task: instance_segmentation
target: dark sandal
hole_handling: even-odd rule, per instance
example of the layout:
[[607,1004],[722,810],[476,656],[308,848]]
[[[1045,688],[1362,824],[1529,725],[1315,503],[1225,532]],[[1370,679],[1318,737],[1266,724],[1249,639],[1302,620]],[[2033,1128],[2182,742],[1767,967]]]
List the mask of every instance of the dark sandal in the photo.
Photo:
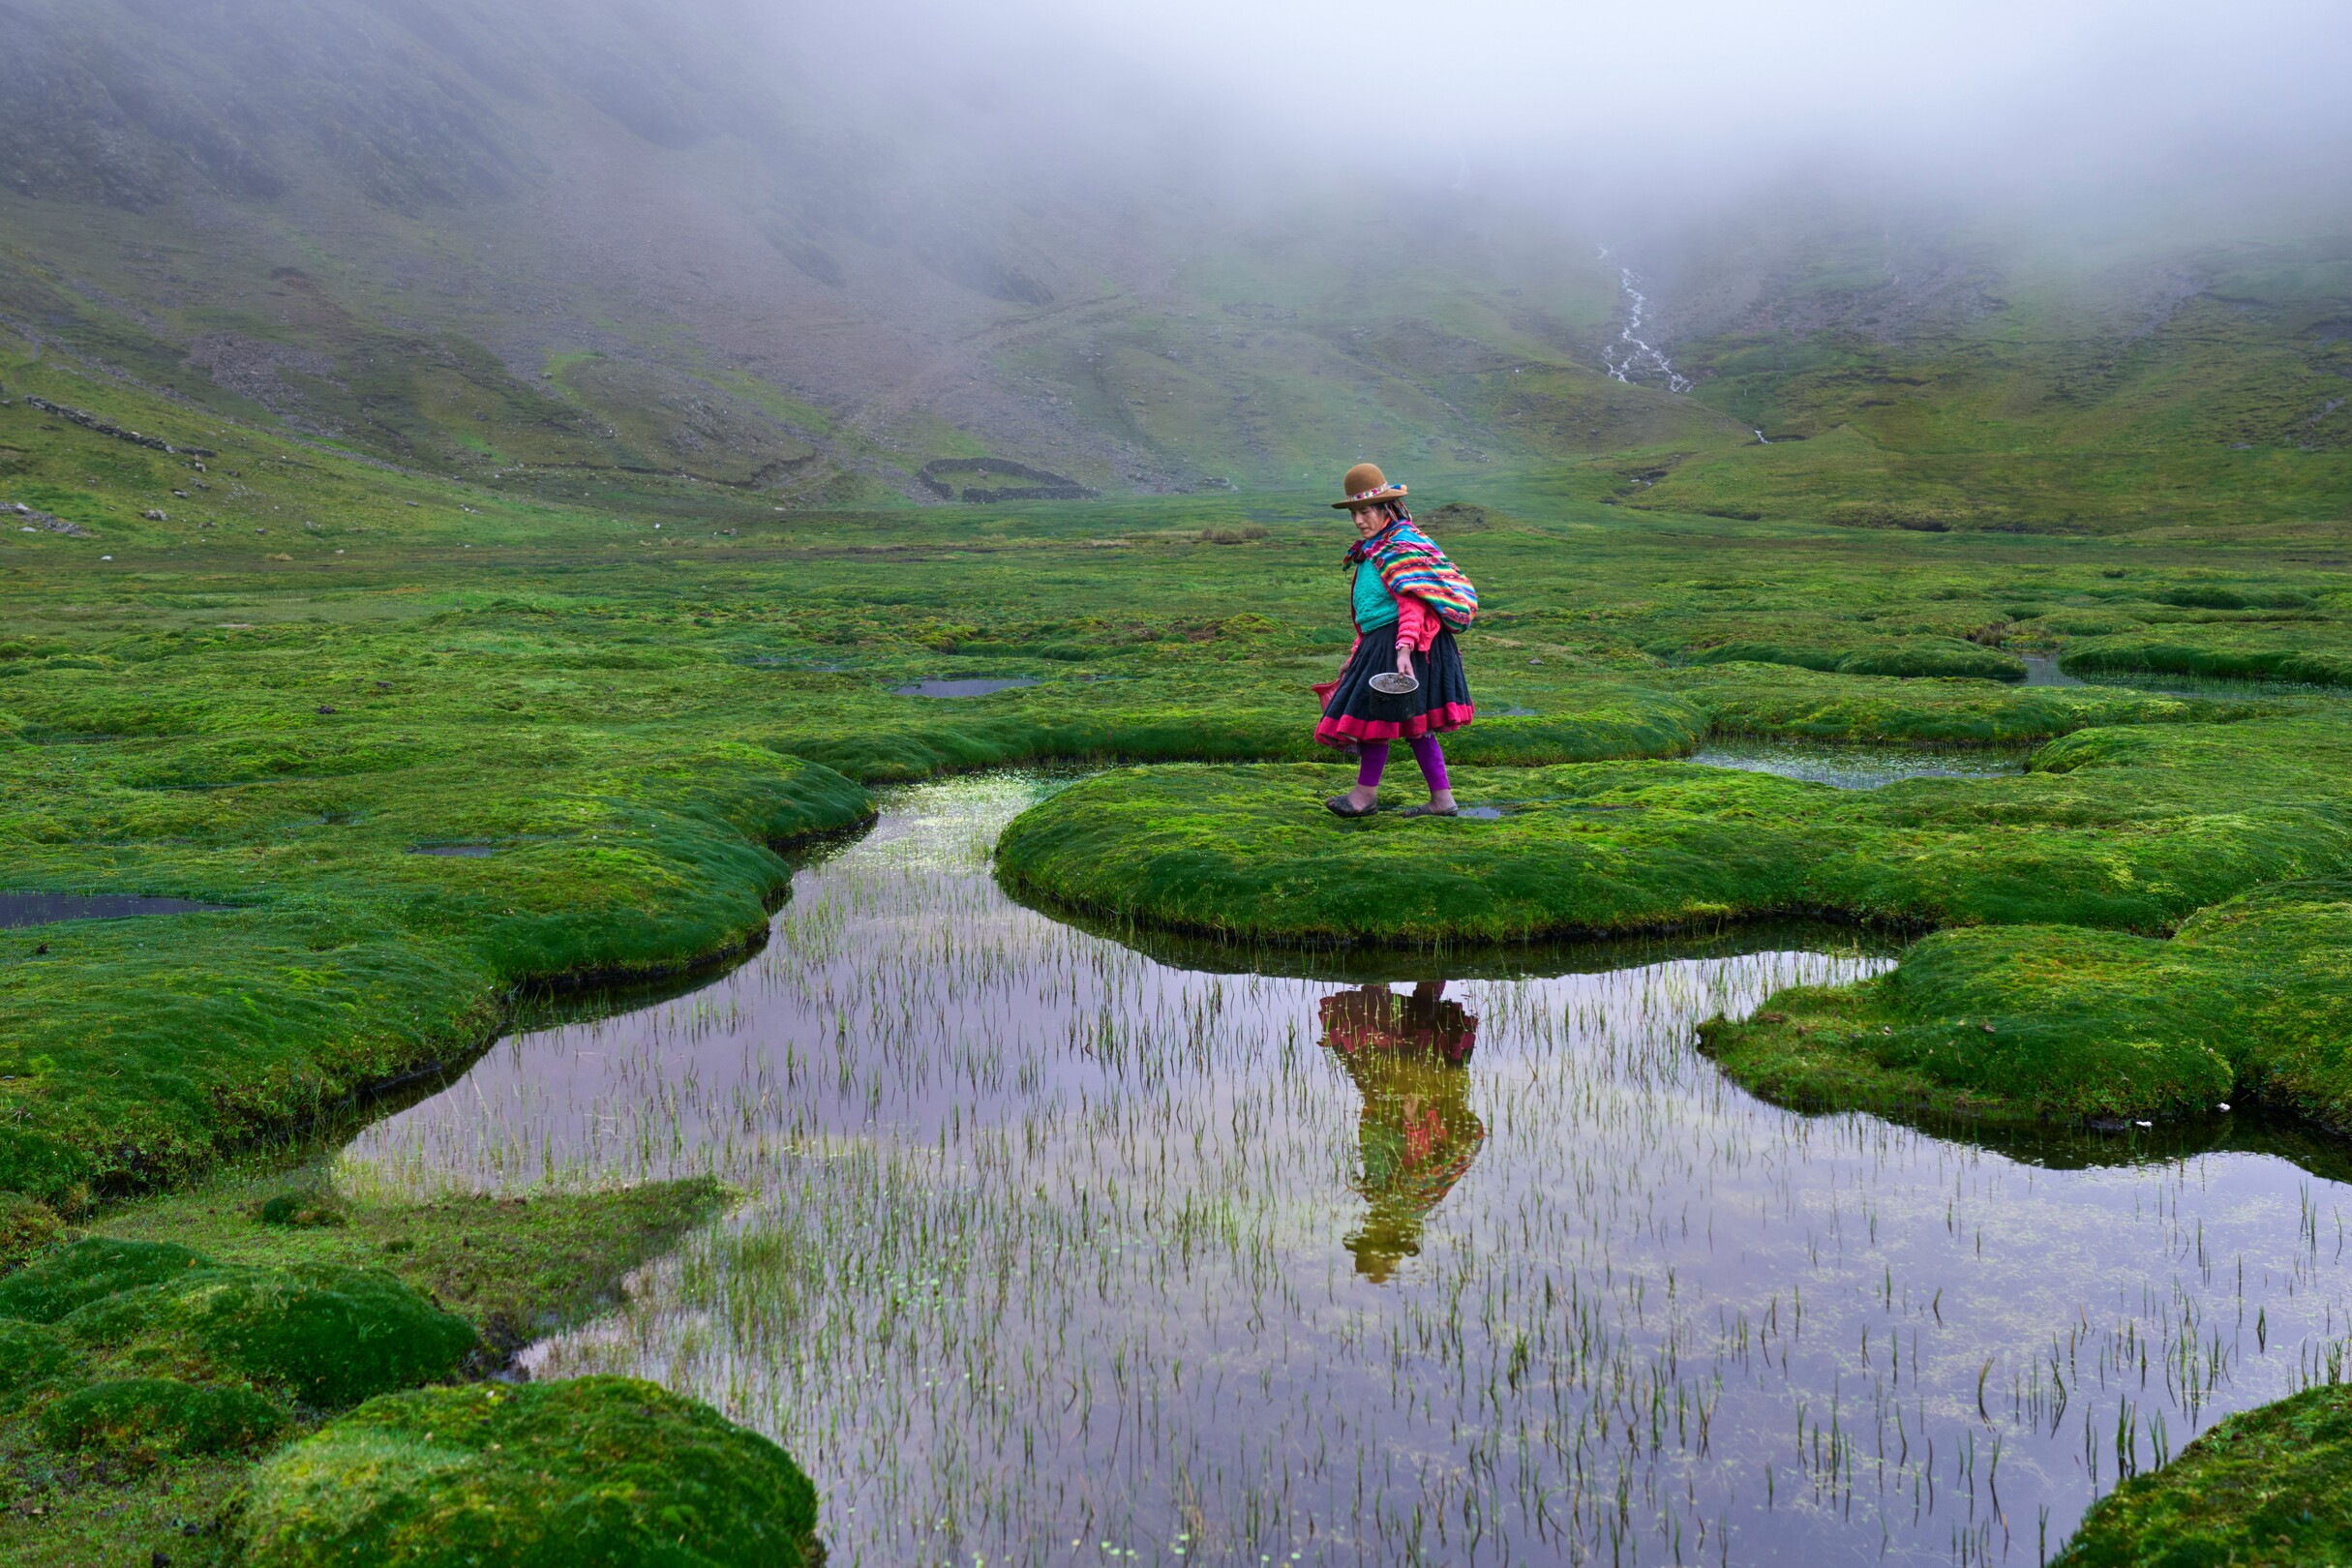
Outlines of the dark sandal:
[[1422,804],[1405,808],[1399,814],[1402,818],[1437,817],[1458,817],[1460,813],[1460,806],[1450,809],[1439,809],[1430,804]]
[[1331,812],[1342,818],[1353,819],[1368,817],[1376,813],[1379,808],[1376,801],[1361,809],[1350,806],[1345,796],[1336,796],[1325,799],[1324,803]]

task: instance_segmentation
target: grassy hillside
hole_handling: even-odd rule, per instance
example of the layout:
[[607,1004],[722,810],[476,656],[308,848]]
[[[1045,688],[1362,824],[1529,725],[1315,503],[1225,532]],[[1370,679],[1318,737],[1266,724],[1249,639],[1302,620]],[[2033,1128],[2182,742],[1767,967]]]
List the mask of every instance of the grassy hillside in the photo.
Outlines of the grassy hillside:
[[[1780,199],[1608,257],[1554,217],[1500,196],[1319,179],[1244,201],[1204,171],[1018,159],[989,123],[922,115],[834,70],[809,39],[773,36],[756,10],[595,5],[563,14],[406,0],[210,1],[159,29],[133,0],[34,0],[0,15],[0,89],[15,108],[0,143],[0,324],[28,346],[223,417],[311,436],[404,466],[532,495],[664,476],[803,508],[960,495],[936,465],[998,459],[1048,488],[1116,494],[1311,489],[1359,454],[1424,481],[1579,461],[1578,495],[1643,508],[1897,528],[2097,531],[2187,524],[2339,522],[2352,496],[2352,244],[2324,213],[2278,221],[2276,240],[2218,241],[2149,222],[2073,243],[2029,242],[1985,221]],[[1605,355],[1626,318],[1619,259],[1642,266],[1657,341],[1692,388],[1610,377]]]
[[1675,324],[1691,334],[1677,361],[1699,401],[1759,431],[1763,438],[1734,453],[1672,453],[1628,505],[1810,517],[1855,527],[2090,532],[2255,522],[2340,524],[2352,509],[2352,235],[2321,215],[2310,236],[2292,240],[2157,238],[2067,244],[1959,229],[1919,244],[1841,238],[1832,225],[1791,238],[1778,266],[1759,271],[1748,257],[1703,257],[1678,272],[1674,286],[1689,290]]

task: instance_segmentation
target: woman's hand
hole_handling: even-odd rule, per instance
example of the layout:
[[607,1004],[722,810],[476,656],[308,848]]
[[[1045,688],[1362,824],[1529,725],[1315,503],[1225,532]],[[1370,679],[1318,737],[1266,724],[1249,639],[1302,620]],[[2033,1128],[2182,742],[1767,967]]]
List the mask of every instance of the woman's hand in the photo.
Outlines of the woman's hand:
[[1400,638],[1397,647],[1397,669],[1399,674],[1409,678],[1414,677],[1412,656],[1413,650],[1409,642]]

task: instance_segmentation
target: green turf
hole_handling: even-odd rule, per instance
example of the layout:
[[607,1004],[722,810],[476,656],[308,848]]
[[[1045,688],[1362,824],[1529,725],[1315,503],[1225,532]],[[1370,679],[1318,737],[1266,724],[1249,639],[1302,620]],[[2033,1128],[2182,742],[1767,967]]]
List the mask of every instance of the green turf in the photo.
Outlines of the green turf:
[[2062,926],[2020,926],[1942,932],[1913,947],[1890,975],[1845,991],[1783,991],[1747,1021],[1710,1024],[1705,1046],[1739,1079],[1768,1096],[1818,1108],[1870,1107],[1904,1116],[1926,1110],[1989,1119],[2195,1117],[2225,1103],[2277,1107],[2341,1133],[2352,1129],[2352,881],[2283,882],[2192,914],[2168,940]]
[[2126,1480],[2093,1506],[2076,1535],[2054,1563],[2060,1568],[2310,1568],[2352,1561],[2352,1389],[2331,1384],[2225,1419],[2156,1471]]
[[63,1453],[97,1448],[147,1460],[163,1456],[203,1456],[255,1447],[277,1435],[287,1425],[286,1413],[261,1396],[242,1387],[194,1383],[171,1377],[136,1376],[105,1380],[75,1390],[47,1404],[40,1414],[41,1432],[50,1448]]
[[232,1503],[226,1520],[232,1560],[252,1568],[292,1568],[361,1561],[452,1568],[488,1561],[679,1568],[787,1568],[823,1559],[814,1540],[815,1490],[783,1450],[696,1403],[637,1379],[592,1376],[547,1384],[437,1389],[378,1399],[260,1464]]
[[[165,437],[216,444],[206,470],[26,410],[0,407],[0,442],[18,452],[17,494],[96,531],[0,538],[0,833],[15,889],[174,894],[235,906],[227,913],[47,930],[46,945],[0,942],[0,1183],[64,1207],[180,1180],[236,1144],[338,1109],[366,1089],[466,1057],[493,1033],[510,988],[532,976],[675,969],[738,949],[785,882],[769,843],[854,822],[869,807],[859,786],[959,768],[1070,757],[1312,759],[1310,686],[1344,653],[1336,527],[1324,507],[1230,496],[916,512],[778,514],[742,497],[643,482],[539,500],[366,467],[43,363],[41,385]],[[2218,653],[2256,634],[2345,647],[2343,575],[2283,544],[2212,545],[2168,534],[2130,542],[1854,530],[1644,513],[1576,499],[1573,474],[1494,479],[1433,526],[1485,588],[1486,613],[1465,645],[1486,717],[1453,745],[1465,767],[1678,757],[1721,734],[1943,743],[2039,741],[2092,725],[2177,720],[2196,710],[2165,698],[2009,685],[2010,652],[2156,635]],[[942,704],[890,695],[902,679],[1022,676],[1039,686]],[[1995,679],[1925,680],[1851,672],[1973,669]],[[1718,662],[1763,649],[1786,663]]]
[[314,1408],[343,1408],[377,1394],[449,1377],[475,1347],[478,1336],[466,1320],[441,1311],[407,1284],[378,1270],[310,1264],[286,1266],[213,1266],[192,1269],[166,1281],[90,1302],[58,1322],[75,1342],[134,1365],[184,1368],[208,1381],[244,1380]]
[[1458,772],[1457,799],[1502,811],[1499,820],[1335,819],[1320,802],[1349,779],[1333,768],[1191,768],[1117,771],[1060,794],[1018,818],[999,843],[998,868],[1017,890],[1103,916],[1254,941],[1429,945],[1664,928],[1807,913],[1900,926],[2043,923],[2156,932],[2205,906],[2280,879],[2352,872],[2352,815],[2345,792],[2352,730],[2325,713],[2089,729],[2041,747],[2023,775],[1983,779],[1910,779],[1866,792],[1676,763],[1645,762]]
[[[33,1564],[146,1559],[155,1551],[179,1560],[212,1560],[202,1530],[271,1440],[315,1430],[329,1413],[374,1392],[498,1362],[531,1338],[575,1323],[615,1298],[623,1275],[714,1214],[726,1195],[705,1178],[613,1191],[493,1199],[460,1195],[413,1204],[336,1191],[317,1169],[271,1160],[234,1164],[186,1188],[108,1212],[98,1223],[103,1234],[46,1253],[0,1282],[0,1559]],[[461,1369],[451,1356],[477,1342],[484,1346]]]

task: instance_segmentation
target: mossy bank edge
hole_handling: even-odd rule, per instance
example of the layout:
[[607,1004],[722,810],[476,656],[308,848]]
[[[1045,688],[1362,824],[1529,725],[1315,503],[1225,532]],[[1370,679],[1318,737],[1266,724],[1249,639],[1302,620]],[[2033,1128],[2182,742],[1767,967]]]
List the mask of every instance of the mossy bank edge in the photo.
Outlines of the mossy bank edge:
[[1195,767],[1113,772],[1064,792],[1018,818],[999,844],[999,872],[1019,891],[1106,917],[1256,943],[1463,944],[1697,927],[1803,914],[1929,932],[1887,976],[1852,989],[1782,992],[1747,1022],[1710,1024],[1705,1042],[1734,1075],[1767,1095],[1813,1107],[2007,1120],[2183,1117],[2259,1098],[2336,1130],[2352,1127],[2352,728],[2332,699],[2216,713],[2188,705],[2142,723],[2085,729],[2039,746],[2013,777],[1911,779],[1860,791],[1663,761],[1460,771],[1459,798],[1501,813],[1489,820],[1332,822],[1320,807],[1330,769]]

